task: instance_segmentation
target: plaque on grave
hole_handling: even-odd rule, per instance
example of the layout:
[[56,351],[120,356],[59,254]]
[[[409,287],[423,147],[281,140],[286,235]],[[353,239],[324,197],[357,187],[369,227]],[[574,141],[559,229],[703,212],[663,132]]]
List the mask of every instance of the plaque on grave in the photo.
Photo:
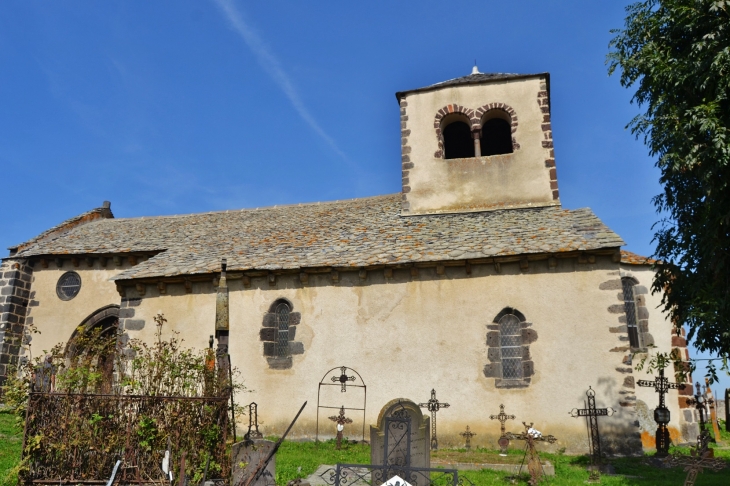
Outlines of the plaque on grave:
[[[260,463],[266,459],[276,443],[275,442],[262,439],[253,439],[255,440],[243,441],[233,444],[231,451],[232,480],[231,484],[245,484],[245,482],[256,470]],[[264,472],[252,486],[275,486],[275,455],[267,465]]]
[[388,480],[388,481],[382,484],[381,486],[412,486],[412,485],[396,475]]
[[426,468],[430,468],[430,422],[428,417],[424,417],[419,405],[410,400],[402,398],[393,400],[386,404],[382,409],[378,418],[377,425],[371,425],[370,429],[371,451],[371,464]]

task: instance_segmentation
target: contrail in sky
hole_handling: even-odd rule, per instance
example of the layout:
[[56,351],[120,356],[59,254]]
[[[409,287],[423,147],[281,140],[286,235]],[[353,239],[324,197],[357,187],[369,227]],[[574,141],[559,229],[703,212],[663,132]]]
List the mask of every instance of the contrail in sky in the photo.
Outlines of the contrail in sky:
[[342,150],[338,147],[336,143],[323,129],[307,109],[278,59],[272,54],[263,41],[249,25],[244,21],[243,17],[236,8],[232,0],[214,0],[225,14],[232,27],[241,37],[257,58],[260,65],[281,89],[292,104],[294,108],[300,116],[330,147],[336,153],[357,170],[358,169]]

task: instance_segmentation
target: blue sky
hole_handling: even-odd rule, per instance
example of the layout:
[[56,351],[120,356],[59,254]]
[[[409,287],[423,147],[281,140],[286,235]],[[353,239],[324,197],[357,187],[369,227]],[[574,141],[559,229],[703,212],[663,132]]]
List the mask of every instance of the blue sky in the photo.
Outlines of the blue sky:
[[469,74],[475,58],[481,72],[551,73],[552,120],[561,199],[566,208],[589,207],[625,240],[630,251],[651,255],[652,224],[657,220],[650,198],[659,192],[658,173],[645,147],[623,128],[638,111],[616,77],[608,78],[605,60],[611,29],[622,27],[624,14],[622,2],[551,1],[547,2],[448,1],[306,2],[271,0],[265,2],[182,1],[62,2],[7,1],[0,4],[0,175],[5,203],[0,245],[4,248],[29,238],[63,220],[110,200],[116,217],[184,213],[360,197],[400,191],[399,113],[394,93]]

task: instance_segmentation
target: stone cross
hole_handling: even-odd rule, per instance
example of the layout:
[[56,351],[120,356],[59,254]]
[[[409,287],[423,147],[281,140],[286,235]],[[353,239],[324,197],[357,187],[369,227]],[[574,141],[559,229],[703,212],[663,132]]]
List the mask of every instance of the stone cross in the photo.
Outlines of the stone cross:
[[587,397],[587,408],[581,409],[574,409],[569,413],[573,417],[588,417],[589,424],[591,445],[590,449],[592,466],[590,479],[595,480],[599,479],[599,468],[602,456],[600,446],[600,438],[597,419],[600,416],[609,416],[616,412],[611,408],[596,408],[595,399],[595,393],[589,385],[589,389],[586,393]]
[[341,383],[341,392],[346,392],[347,381],[353,382],[356,380],[356,376],[347,376],[346,371],[347,367],[343,366],[341,368],[341,376],[332,376],[330,380],[334,383],[339,382]]
[[431,390],[431,399],[426,403],[420,403],[419,406],[423,408],[427,408],[428,411],[431,412],[431,450],[438,450],[438,442],[436,432],[436,413],[442,408],[448,408],[451,404],[439,402],[436,396],[435,388]]
[[552,444],[558,439],[551,435],[544,436],[532,427],[533,423],[527,424],[526,422],[522,422],[525,427],[525,432],[519,434],[507,433],[506,437],[511,440],[524,440],[526,444],[525,449],[525,456],[518,472],[520,474],[526,456],[528,459],[528,468],[531,478],[528,484],[536,486],[544,474],[544,472],[535,445],[536,442],[547,442]]
[[336,445],[336,449],[340,450],[341,446],[341,442],[343,435],[344,425],[352,423],[353,421],[345,416],[345,410],[343,405],[340,410],[338,415],[334,416],[330,416],[328,419],[334,421],[337,425],[337,433],[336,437],[337,441]]
[[478,435],[472,432],[471,432],[469,427],[467,424],[465,432],[460,433],[461,436],[465,438],[465,448],[467,451],[471,449],[471,438],[476,435]]
[[248,442],[252,441],[254,439],[262,439],[263,437],[262,433],[259,431],[257,413],[257,402],[252,402],[249,406],[249,424],[247,433],[244,436],[244,440]]
[[637,384],[642,387],[654,387],[656,392],[659,393],[659,405],[654,412],[654,417],[655,421],[658,425],[656,435],[657,457],[666,457],[668,454],[669,443],[670,441],[667,426],[670,420],[670,413],[665,404],[665,394],[671,389],[676,389],[682,386],[680,383],[671,383],[664,376],[664,368],[659,368],[659,375],[654,381],[642,380],[638,380]]
[[505,429],[505,424],[506,420],[513,420],[516,418],[515,415],[509,415],[505,414],[504,409],[504,405],[500,403],[500,413],[497,415],[490,415],[490,419],[495,420],[499,420],[501,425],[500,428],[501,432],[500,437],[498,441],[500,448],[500,455],[507,455],[507,448],[509,444],[509,440],[506,436]]

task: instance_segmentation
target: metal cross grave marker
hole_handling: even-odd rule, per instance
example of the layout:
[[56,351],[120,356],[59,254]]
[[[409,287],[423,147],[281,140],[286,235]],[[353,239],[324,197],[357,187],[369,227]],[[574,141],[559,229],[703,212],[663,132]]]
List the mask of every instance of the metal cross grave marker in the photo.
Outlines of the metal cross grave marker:
[[597,419],[600,416],[609,416],[616,412],[611,408],[596,408],[595,399],[595,393],[590,386],[586,393],[587,399],[587,408],[581,409],[574,409],[569,413],[573,417],[588,417],[590,436],[590,450],[592,466],[591,471],[590,480],[599,480],[599,469],[602,456],[600,445],[600,438]]
[[671,389],[676,389],[682,386],[680,383],[671,383],[664,376],[664,368],[659,368],[659,375],[654,381],[642,380],[638,380],[637,384],[642,387],[654,387],[655,391],[659,394],[659,405],[654,412],[654,417],[655,421],[658,425],[656,435],[657,457],[666,457],[668,454],[669,443],[670,441],[667,426],[670,420],[670,413],[665,404],[665,394]]
[[[706,397],[706,391],[702,394],[700,382],[696,382],[696,394],[691,398],[686,399],[686,403],[691,406],[694,406],[699,413],[699,419],[700,435],[705,431],[706,422],[707,406],[711,403]],[[714,400],[712,400],[712,404],[714,404]]]
[[331,379],[333,383],[337,382],[341,383],[341,392],[346,392],[347,388],[347,381],[353,382],[356,380],[356,376],[347,376],[346,371],[347,367],[343,366],[341,369],[341,374],[338,376],[332,376]]
[[684,470],[688,472],[683,486],[694,486],[698,474],[702,472],[706,467],[717,472],[728,466],[722,458],[713,458],[713,450],[708,448],[709,436],[706,436],[705,431],[701,431],[698,441],[698,445],[691,448],[691,455],[674,454],[665,459],[667,465],[670,467],[684,466]]
[[259,430],[258,423],[257,406],[257,402],[252,402],[249,406],[249,424],[247,433],[243,436],[245,441],[251,441],[254,439],[259,439],[264,438],[262,434]]
[[533,428],[533,423],[527,424],[526,422],[522,422],[525,427],[525,432],[518,434],[507,432],[506,437],[511,440],[524,440],[526,444],[525,447],[525,455],[517,475],[521,473],[525,458],[528,458],[528,471],[531,477],[529,484],[535,486],[540,481],[544,474],[544,471],[535,446],[535,442],[547,442],[552,444],[557,441],[557,438],[551,435],[544,436],[538,431]]
[[500,447],[500,455],[507,456],[507,448],[509,445],[509,440],[506,436],[505,428],[505,424],[506,420],[513,420],[516,418],[515,415],[509,415],[505,414],[504,409],[504,405],[500,403],[500,413],[497,415],[490,415],[490,420],[499,420],[501,425],[500,426],[501,433],[499,438],[498,443]]
[[467,424],[465,432],[460,433],[461,436],[465,438],[465,448],[468,452],[471,448],[471,438],[476,435],[478,435],[472,432],[471,432],[469,427]]
[[435,388],[431,390],[431,399],[426,403],[420,403],[419,406],[428,410],[431,414],[431,450],[437,450],[438,447],[436,420],[436,413],[442,408],[448,408],[451,404],[439,402],[436,396]]
[[341,446],[341,442],[343,435],[344,425],[352,423],[352,419],[345,417],[345,409],[343,404],[340,410],[338,415],[330,416],[328,419],[334,421],[337,425],[337,433],[336,437],[337,441],[336,445],[336,449],[340,450]]

